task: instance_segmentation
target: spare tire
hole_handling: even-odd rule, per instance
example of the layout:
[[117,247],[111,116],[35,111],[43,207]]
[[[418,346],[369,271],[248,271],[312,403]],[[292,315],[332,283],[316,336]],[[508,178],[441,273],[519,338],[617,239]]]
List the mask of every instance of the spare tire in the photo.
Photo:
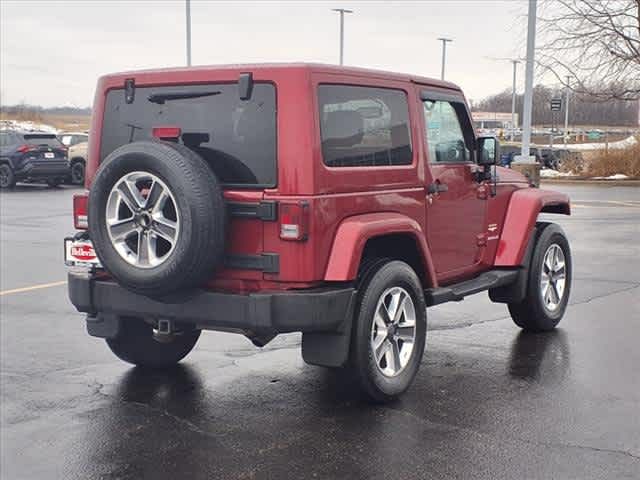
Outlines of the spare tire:
[[91,186],[89,198],[89,232],[97,255],[105,269],[124,287],[134,292],[150,296],[158,296],[199,286],[209,277],[223,258],[226,216],[221,186],[215,175],[201,157],[184,146],[162,141],[140,141],[121,146],[108,155],[98,170]]

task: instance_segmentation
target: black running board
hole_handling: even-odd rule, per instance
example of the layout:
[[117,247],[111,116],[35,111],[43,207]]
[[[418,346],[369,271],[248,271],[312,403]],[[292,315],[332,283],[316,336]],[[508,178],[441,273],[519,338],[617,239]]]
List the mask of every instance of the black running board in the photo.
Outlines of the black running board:
[[492,270],[484,273],[473,279],[444,287],[433,288],[425,290],[425,299],[428,306],[432,306],[451,301],[461,301],[467,296],[494,288],[504,286],[516,281],[520,269],[513,269],[511,270]]

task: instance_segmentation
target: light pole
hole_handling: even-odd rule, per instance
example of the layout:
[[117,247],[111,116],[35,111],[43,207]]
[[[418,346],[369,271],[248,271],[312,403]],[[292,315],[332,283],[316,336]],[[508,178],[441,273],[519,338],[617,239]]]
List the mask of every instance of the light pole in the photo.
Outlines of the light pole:
[[446,52],[446,44],[453,41],[454,40],[442,37],[437,39],[442,42],[442,55],[441,76],[441,80],[444,80],[445,76],[445,72]]
[[530,155],[530,148],[532,124],[532,110],[533,88],[536,18],[537,0],[529,0],[528,7],[528,25],[526,59],[524,103],[522,125],[522,145],[520,155],[516,156],[515,161],[511,164],[511,168],[525,175],[531,185],[538,187],[540,183],[540,173],[541,165],[536,161],[536,157]]
[[565,110],[564,133],[564,144],[565,149],[568,141],[568,129],[569,107],[570,85],[570,76],[566,76],[565,99]]
[[190,0],[186,0],[186,46],[187,66],[191,66],[191,19],[190,4]]
[[343,66],[344,56],[344,13],[353,13],[353,11],[347,9],[337,8],[332,10],[340,13],[340,51],[339,64]]
[[510,140],[514,141],[515,132],[516,124],[515,118],[516,102],[516,83],[517,65],[520,63],[519,60],[513,59],[511,61],[513,65],[513,77],[512,98],[511,121],[511,131]]
[[530,147],[532,120],[532,101],[533,87],[534,65],[536,20],[537,0],[529,0],[528,11],[528,27],[526,57],[524,104],[523,115],[523,128],[521,157],[519,161],[526,163],[533,163],[536,161],[530,157]]

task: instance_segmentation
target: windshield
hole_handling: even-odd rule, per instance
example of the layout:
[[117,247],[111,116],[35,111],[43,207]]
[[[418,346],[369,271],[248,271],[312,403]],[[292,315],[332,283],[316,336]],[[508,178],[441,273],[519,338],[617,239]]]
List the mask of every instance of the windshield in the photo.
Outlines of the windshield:
[[111,90],[107,95],[102,134],[101,161],[119,146],[130,142],[152,138],[152,127],[173,126],[181,128],[180,142],[201,155],[225,185],[273,187],[276,183],[276,109],[275,88],[272,84],[255,83],[250,100],[241,100],[236,82],[226,84],[166,86],[162,87],[136,87],[133,102],[127,105],[123,89]]

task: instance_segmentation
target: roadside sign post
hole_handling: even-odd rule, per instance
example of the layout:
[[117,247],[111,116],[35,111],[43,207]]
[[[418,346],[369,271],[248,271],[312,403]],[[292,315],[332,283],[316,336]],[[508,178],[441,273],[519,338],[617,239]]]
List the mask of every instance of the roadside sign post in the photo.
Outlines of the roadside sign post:
[[569,106],[569,102],[570,88],[569,86],[571,77],[567,75],[566,79],[567,83],[565,90],[565,106],[564,129],[563,133],[564,143],[565,149],[569,138],[568,128]]
[[557,112],[561,111],[562,107],[562,98],[552,98],[550,102],[550,107],[552,119],[552,124],[550,136],[550,151],[549,155],[552,155],[553,147],[553,135],[556,130],[556,126],[558,122],[556,120],[557,116]]

